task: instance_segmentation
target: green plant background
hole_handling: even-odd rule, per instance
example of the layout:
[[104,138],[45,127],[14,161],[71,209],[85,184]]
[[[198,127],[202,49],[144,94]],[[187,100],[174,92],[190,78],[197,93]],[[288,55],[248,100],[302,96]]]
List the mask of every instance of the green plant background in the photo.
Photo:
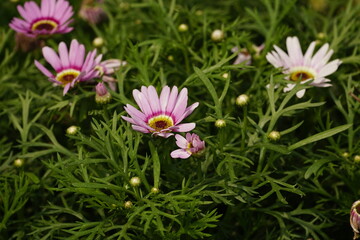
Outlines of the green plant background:
[[[97,49],[107,59],[113,58],[125,60],[129,63],[115,73],[118,91],[112,93],[112,101],[104,106],[95,104],[94,84],[79,85],[63,97],[61,87],[54,87],[33,64],[35,59],[45,62],[39,49],[27,53],[16,50],[15,33],[7,26],[14,16],[19,16],[15,6],[24,2],[1,1],[0,7],[0,239],[351,239],[353,234],[349,224],[349,213],[352,203],[359,198],[360,165],[353,159],[360,154],[359,137],[359,103],[350,94],[359,95],[360,2],[355,1],[329,0],[323,9],[315,9],[312,1],[278,0],[224,0],[220,1],[160,0],[133,1],[107,0],[104,7],[109,19],[97,25],[91,25],[78,17],[81,1],[70,1],[74,8],[74,32],[44,39],[46,45],[56,48],[60,41],[68,43],[75,38],[89,50],[94,48],[92,42],[95,37],[102,37],[106,43]],[[164,139],[136,132],[120,116],[127,115],[123,107],[127,103],[135,106],[131,91],[144,86],[154,85],[159,91],[166,85],[189,89],[189,104],[199,101],[200,105],[185,121],[197,123],[194,132],[207,142],[205,154],[201,158],[171,159],[170,152],[177,148],[174,138]],[[343,62],[338,71],[330,76],[333,86],[329,88],[311,88],[301,84],[287,94],[274,85],[284,85],[284,76],[267,62],[265,56],[275,44],[284,49],[286,36],[298,36],[304,51],[312,41],[317,40],[319,46],[327,42],[334,51],[333,59],[339,58]],[[252,44],[263,44],[265,48],[258,57],[254,57],[251,66],[232,64],[237,54],[230,51],[235,46],[251,49]],[[236,96],[246,93],[250,96],[248,106],[240,107],[235,104]],[[222,42],[212,42],[210,35],[216,28],[226,32]],[[274,130],[281,132],[281,138],[276,142],[268,140],[267,135]],[[136,175],[143,181],[139,187],[132,187],[128,181]],[[226,119],[226,128],[216,128],[213,123],[218,119]],[[66,134],[66,129],[73,125],[80,127],[76,135]],[[295,93],[302,88],[309,88],[302,99],[295,98]],[[183,23],[189,26],[189,31],[179,33],[178,26]],[[14,165],[15,159],[23,159],[25,164],[21,168]],[[131,208],[124,207],[127,200],[132,202]],[[152,187],[160,189],[159,193],[151,192]]]

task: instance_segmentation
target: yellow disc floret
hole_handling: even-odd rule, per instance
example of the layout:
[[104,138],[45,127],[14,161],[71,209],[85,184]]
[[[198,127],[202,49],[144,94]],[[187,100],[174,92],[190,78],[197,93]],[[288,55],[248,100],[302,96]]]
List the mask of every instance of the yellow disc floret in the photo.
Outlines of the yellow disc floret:
[[296,81],[294,82],[301,81],[305,81],[310,79],[314,79],[315,75],[316,77],[316,73],[313,69],[305,67],[296,67],[292,69],[291,68],[290,79],[292,81]]
[[52,31],[52,30],[57,28],[58,26],[58,25],[55,21],[47,19],[43,19],[45,20],[40,20],[33,23],[31,28],[33,32],[34,31],[36,30],[40,31],[43,30]]
[[72,69],[67,69],[58,73],[56,77],[56,80],[60,82],[64,85],[65,85],[72,82],[75,78],[79,76],[80,72],[80,71]]
[[149,126],[154,129],[154,132],[160,132],[160,131],[168,128],[174,125],[174,123],[172,117],[167,115],[160,115],[153,117],[148,120],[148,126]]

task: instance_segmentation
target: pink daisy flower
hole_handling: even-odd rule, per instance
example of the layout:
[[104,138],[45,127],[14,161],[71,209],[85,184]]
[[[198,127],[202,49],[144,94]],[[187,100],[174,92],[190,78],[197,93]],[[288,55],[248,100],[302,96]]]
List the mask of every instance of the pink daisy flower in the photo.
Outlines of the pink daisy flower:
[[73,30],[73,28],[67,26],[73,21],[69,19],[73,16],[73,10],[67,1],[63,0],[42,0],[40,8],[34,1],[25,2],[24,7],[18,5],[17,8],[19,12],[23,19],[17,18],[13,18],[9,26],[17,32],[25,34],[31,37],[35,37],[39,35],[50,35],[58,33],[67,33]]
[[[266,55],[267,60],[276,68],[283,68],[283,73],[287,75],[286,79],[295,83],[290,83],[284,88],[284,92],[288,92],[296,86],[296,82],[304,83],[312,80],[311,85],[317,87],[327,87],[331,86],[330,81],[332,80],[325,78],[325,77],[335,72],[341,63],[338,59],[328,62],[334,50],[329,49],[329,44],[326,44],[321,47],[313,57],[313,54],[316,43],[315,41],[311,43],[304,55],[303,55],[299,41],[297,37],[288,37],[286,41],[288,55],[281,49],[278,46],[274,45],[275,50]],[[296,93],[298,98],[302,98],[305,93],[305,88]]]
[[192,155],[197,155],[202,153],[205,148],[205,142],[200,140],[200,137],[196,134],[192,133],[194,134],[187,133],[185,138],[178,134],[175,135],[176,141],[177,146],[181,148],[171,152],[171,154],[170,154],[172,158],[180,158],[184,159],[188,158]]
[[92,79],[98,77],[98,72],[95,67],[97,65],[101,62],[102,55],[96,56],[96,49],[88,53],[85,59],[85,48],[83,44],[79,44],[77,40],[72,40],[69,52],[65,43],[61,42],[58,49],[59,51],[59,56],[51,47],[45,47],[41,50],[46,61],[53,67],[57,74],[52,73],[40,63],[35,60],[35,64],[37,68],[53,82],[64,87],[63,95],[65,95],[71,87],[72,87],[78,82],[87,81]]
[[178,89],[175,85],[170,91],[170,87],[166,86],[163,88],[159,97],[156,90],[153,86],[146,87],[142,86],[140,91],[136,89],[133,92],[133,96],[141,111],[138,110],[134,107],[128,104],[124,107],[130,117],[121,116],[123,119],[131,123],[134,130],[144,133],[150,133],[166,138],[174,134],[171,132],[188,132],[195,128],[196,124],[194,123],[188,123],[180,124],[181,121],[192,113],[199,104],[198,101],[187,108],[188,93],[186,88],[182,89],[178,94]]

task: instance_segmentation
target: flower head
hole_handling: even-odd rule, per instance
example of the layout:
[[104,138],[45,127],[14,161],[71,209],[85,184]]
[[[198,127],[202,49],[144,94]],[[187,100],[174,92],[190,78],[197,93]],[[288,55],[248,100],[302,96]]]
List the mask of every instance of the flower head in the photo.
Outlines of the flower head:
[[43,55],[47,62],[53,67],[57,74],[52,73],[40,63],[35,60],[35,64],[37,68],[53,82],[64,87],[63,95],[65,95],[71,87],[72,87],[78,82],[87,81],[92,79],[98,77],[98,71],[94,68],[101,62],[102,55],[96,56],[96,50],[91,51],[85,56],[85,48],[83,44],[79,44],[77,40],[72,40],[69,52],[65,43],[61,42],[58,49],[59,51],[59,56],[51,47],[44,47],[42,50]]
[[[311,43],[305,54],[303,55],[299,41],[297,37],[288,37],[286,41],[288,54],[274,44],[275,50],[266,55],[267,60],[274,66],[277,68],[283,68],[283,73],[287,75],[286,79],[295,83],[289,83],[284,89],[284,93],[294,88],[297,82],[304,83],[312,80],[310,85],[318,87],[328,87],[332,85],[328,83],[332,80],[325,78],[325,77],[335,72],[341,63],[338,59],[328,62],[334,50],[329,49],[329,44],[326,44],[321,47],[313,57],[313,54],[316,43],[315,41]],[[296,93],[298,98],[304,97],[305,89],[302,89]]]
[[17,18],[13,18],[9,26],[17,32],[22,33],[26,35],[31,37],[35,37],[41,35],[50,35],[60,33],[67,33],[73,30],[73,28],[68,26],[72,20],[70,19],[73,15],[73,10],[68,1],[62,0],[42,0],[40,8],[34,1],[25,2],[24,6],[18,5],[17,8],[19,12],[23,19]]
[[166,138],[174,134],[171,132],[188,132],[195,128],[195,123],[188,123],[180,124],[181,121],[192,113],[199,104],[198,101],[187,108],[188,93],[186,88],[182,89],[178,94],[178,89],[175,85],[170,91],[170,87],[164,86],[159,97],[156,90],[153,86],[146,87],[142,86],[140,91],[136,89],[133,92],[133,96],[141,111],[138,110],[131,105],[127,104],[124,108],[131,117],[122,116],[123,119],[131,123],[134,130],[145,133],[150,133]]
[[352,228],[354,233],[354,238],[352,239],[358,239],[356,238],[360,237],[360,200],[356,201],[355,201],[352,206],[350,212],[350,224]]
[[192,155],[200,154],[205,148],[205,142],[200,140],[200,137],[196,134],[192,133],[194,134],[187,133],[185,138],[178,134],[175,135],[176,141],[177,146],[181,148],[171,152],[171,157],[174,158],[180,158],[184,159],[189,157]]
[[102,82],[101,82],[96,85],[95,90],[96,90],[95,101],[100,104],[104,104],[108,103],[111,99],[111,95],[108,91],[105,86]]
[[79,16],[90,23],[91,24],[97,24],[106,19],[107,15],[101,5],[102,5],[104,1],[102,0],[83,0],[81,6],[79,13]]
[[100,78],[101,76],[102,78],[102,80],[108,84],[111,90],[116,91],[116,79],[110,76],[111,75],[115,73],[121,66],[125,66],[127,63],[126,61],[122,61],[117,59],[110,59],[103,61],[95,67]]

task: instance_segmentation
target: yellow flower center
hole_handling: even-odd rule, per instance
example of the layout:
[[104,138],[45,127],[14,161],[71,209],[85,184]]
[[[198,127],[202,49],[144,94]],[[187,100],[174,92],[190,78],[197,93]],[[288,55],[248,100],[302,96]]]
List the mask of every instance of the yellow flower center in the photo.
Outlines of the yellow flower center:
[[186,150],[189,154],[193,154],[192,153],[190,150],[192,147],[193,149],[193,146],[191,142],[187,144],[187,146]]
[[104,67],[100,65],[96,65],[98,66],[95,66],[95,71],[96,69],[99,73],[100,77],[103,76],[105,71],[104,72]]
[[58,26],[58,24],[54,21],[49,19],[45,19],[43,20],[39,20],[33,23],[31,29],[33,30],[31,31],[39,30],[37,31],[45,30],[50,31],[57,28]]
[[148,126],[149,126],[154,129],[154,132],[159,132],[164,129],[166,129],[174,125],[173,120],[170,116],[164,115],[160,115],[153,117],[148,120]]
[[297,67],[292,69],[291,68],[290,79],[292,81],[296,81],[294,82],[301,81],[305,81],[310,79],[314,79],[316,72],[312,69],[305,67]]
[[56,80],[60,82],[64,85],[65,85],[72,82],[75,78],[79,76],[80,72],[80,71],[72,69],[66,69],[57,74],[56,79]]

